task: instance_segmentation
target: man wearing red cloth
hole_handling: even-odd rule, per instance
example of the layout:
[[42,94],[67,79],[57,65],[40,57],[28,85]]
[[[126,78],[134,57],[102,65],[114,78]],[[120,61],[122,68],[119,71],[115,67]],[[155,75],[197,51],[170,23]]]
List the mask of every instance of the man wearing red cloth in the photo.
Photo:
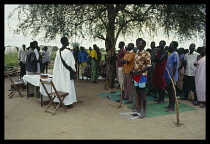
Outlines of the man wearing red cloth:
[[121,61],[124,56],[126,52],[125,47],[124,49],[125,44],[122,40],[120,43],[119,41],[119,47],[120,49],[117,55],[117,80],[119,81],[120,87],[123,91],[122,92],[122,97],[125,98],[124,95],[124,89],[123,86],[124,88],[123,83],[124,79],[122,70],[123,68],[123,63],[122,65]]
[[[134,78],[133,76],[134,82],[134,84],[136,89],[137,99],[136,104],[138,101],[138,106],[137,111],[141,113],[141,116],[138,118],[145,118],[146,116],[146,94],[145,89],[147,78],[147,70],[152,66],[151,63],[151,58],[150,53],[145,50],[144,49],[145,45],[146,47],[146,43],[144,40],[138,39],[136,41],[136,45],[138,50],[135,56],[134,61],[134,68],[133,72]],[[142,108],[143,106],[143,111],[141,110]]]
[[165,50],[164,48],[166,44],[167,43],[163,40],[162,39],[159,43],[159,50],[158,50],[156,58],[152,59],[152,61],[156,62],[155,68],[153,76],[153,83],[154,87],[158,89],[159,97],[157,104],[162,104],[164,101],[165,90],[166,86],[166,82],[164,77],[164,73],[167,60],[168,56],[168,50]]

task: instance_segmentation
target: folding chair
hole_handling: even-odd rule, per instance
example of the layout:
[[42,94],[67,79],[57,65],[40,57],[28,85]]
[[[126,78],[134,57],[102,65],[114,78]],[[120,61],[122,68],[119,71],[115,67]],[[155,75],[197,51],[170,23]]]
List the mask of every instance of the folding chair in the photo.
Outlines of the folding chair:
[[[40,79],[40,81],[44,89],[50,100],[50,101],[46,109],[45,108],[45,112],[48,112],[54,115],[55,115],[55,113],[60,105],[61,105],[65,112],[66,112],[66,108],[63,103],[63,101],[68,94],[69,96],[69,93],[60,91],[57,91],[52,81],[48,82],[50,81],[44,81]],[[55,92],[51,92],[50,94],[46,88],[45,84],[48,85],[52,86],[50,87],[53,88]],[[55,107],[55,104],[54,106],[53,101],[56,97],[56,95],[59,100],[59,104]],[[49,108],[51,104],[53,104],[54,110],[54,111],[49,110]]]
[[7,76],[11,82],[13,84],[10,86],[14,88],[14,90],[12,90],[12,91],[8,96],[9,98],[13,98],[12,97],[17,91],[19,93],[22,98],[23,96],[20,91],[21,88],[22,90],[25,84],[23,80],[19,80],[14,82],[11,77],[10,77],[8,72],[5,72]]

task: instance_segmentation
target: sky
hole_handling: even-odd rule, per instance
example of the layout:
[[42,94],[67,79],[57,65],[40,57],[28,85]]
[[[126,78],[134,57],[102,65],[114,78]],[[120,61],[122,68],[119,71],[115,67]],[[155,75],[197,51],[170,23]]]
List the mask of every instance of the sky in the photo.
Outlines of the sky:
[[[61,47],[61,44],[59,39],[57,39],[48,43],[38,40],[41,38],[41,34],[35,38],[29,37],[31,36],[25,37],[21,34],[17,35],[13,34],[13,31],[16,27],[18,23],[17,13],[10,18],[8,27],[8,20],[9,12],[10,12],[19,5],[11,4],[6,4],[8,5],[4,5],[4,23],[5,21],[4,28],[5,32],[4,33],[4,45],[7,46],[9,45],[14,46],[21,47],[23,43],[24,44],[25,44],[27,48],[32,40],[33,41],[32,39],[37,40],[40,46],[41,45],[52,46],[56,46]],[[147,44],[145,48],[150,48],[150,43],[153,41],[155,41],[156,45],[157,46],[161,40],[165,40],[167,46],[169,45],[171,41],[178,41],[179,45],[178,47],[183,47],[186,49],[188,49],[190,44],[193,43],[197,44],[196,45],[196,48],[202,46],[203,46],[203,39],[199,38],[200,37],[196,38],[182,42],[181,42],[175,37],[174,36],[169,38],[163,35],[159,35],[154,37],[152,37],[147,34],[143,35],[145,36],[141,36],[146,42]],[[80,43],[80,46],[82,46],[86,48],[87,50],[89,47],[93,47],[93,44],[95,44],[100,48],[105,48],[105,42],[100,40],[90,41],[89,38],[85,39],[80,39],[76,37],[76,42]],[[140,36],[135,36],[131,37],[127,36],[125,37],[127,38],[119,37],[116,44],[116,48],[118,47],[118,43],[121,41],[124,41],[126,45],[129,43],[135,43],[136,39]],[[69,47],[71,48],[71,44]]]

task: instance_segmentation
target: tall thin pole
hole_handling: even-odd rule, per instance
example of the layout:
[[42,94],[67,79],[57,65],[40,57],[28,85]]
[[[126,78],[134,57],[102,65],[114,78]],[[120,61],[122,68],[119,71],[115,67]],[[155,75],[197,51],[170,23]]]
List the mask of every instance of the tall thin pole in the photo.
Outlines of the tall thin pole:
[[77,83],[77,87],[78,85],[78,62],[76,60],[76,71]]
[[[173,78],[171,78],[171,77],[167,68],[168,67],[165,67],[167,71],[173,86],[174,94],[175,99],[176,103],[176,111],[177,125],[181,124],[179,122],[179,115],[178,102],[176,95],[176,90],[174,84]],[[170,64],[169,67],[171,68]],[[173,71],[172,70],[172,72],[173,72]]]

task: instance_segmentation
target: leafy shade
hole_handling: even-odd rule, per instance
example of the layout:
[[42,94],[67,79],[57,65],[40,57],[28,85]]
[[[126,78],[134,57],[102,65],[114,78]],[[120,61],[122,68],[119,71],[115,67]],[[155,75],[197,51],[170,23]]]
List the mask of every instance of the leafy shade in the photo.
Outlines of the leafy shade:
[[41,33],[44,41],[48,41],[56,39],[56,36],[66,36],[70,38],[76,35],[76,36],[84,38],[88,36],[92,39],[100,39],[105,41],[106,49],[108,50],[115,47],[119,35],[124,36],[128,35],[132,36],[137,33],[143,35],[145,31],[152,35],[158,34],[160,28],[164,30],[161,32],[170,36],[172,32],[177,35],[183,40],[190,38],[198,33],[205,33],[206,27],[206,4],[188,4],[184,5],[162,4],[76,4],[70,5],[62,4],[31,4],[29,5],[19,5],[9,16],[11,18],[15,11],[18,11],[19,22],[15,33],[18,34],[22,32],[25,36],[30,35],[34,37]]

